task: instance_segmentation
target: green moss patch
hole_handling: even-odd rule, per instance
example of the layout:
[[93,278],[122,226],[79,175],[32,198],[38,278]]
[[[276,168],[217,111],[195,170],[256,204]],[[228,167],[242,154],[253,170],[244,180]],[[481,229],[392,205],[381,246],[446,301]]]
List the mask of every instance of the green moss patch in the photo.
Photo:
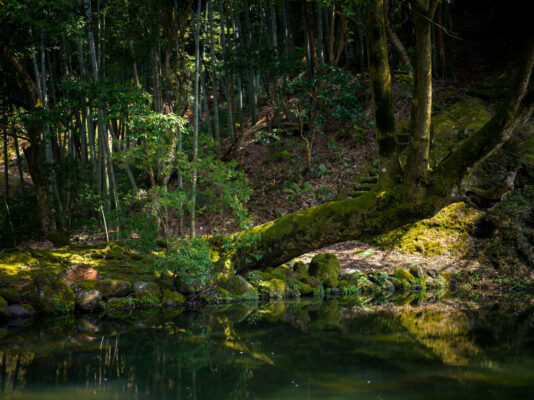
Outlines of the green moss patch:
[[469,252],[473,245],[472,233],[478,221],[483,217],[484,213],[468,206],[462,202],[458,202],[445,207],[432,218],[419,221],[396,229],[388,233],[375,238],[376,243],[383,248],[392,248],[404,252],[416,252],[428,255],[440,255],[444,254],[456,256],[462,256]]

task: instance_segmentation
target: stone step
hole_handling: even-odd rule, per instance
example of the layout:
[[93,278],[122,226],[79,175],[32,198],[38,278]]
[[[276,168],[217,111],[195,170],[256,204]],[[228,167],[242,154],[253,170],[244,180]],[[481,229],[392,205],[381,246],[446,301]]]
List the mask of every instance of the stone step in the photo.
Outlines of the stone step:
[[369,177],[364,177],[361,181],[362,184],[376,184],[378,181],[378,177],[376,176],[367,176]]
[[356,184],[352,186],[354,192],[355,191],[361,191],[363,192],[371,190],[374,185],[372,184]]
[[349,194],[349,197],[354,198],[358,197],[368,192],[369,191],[354,191]]

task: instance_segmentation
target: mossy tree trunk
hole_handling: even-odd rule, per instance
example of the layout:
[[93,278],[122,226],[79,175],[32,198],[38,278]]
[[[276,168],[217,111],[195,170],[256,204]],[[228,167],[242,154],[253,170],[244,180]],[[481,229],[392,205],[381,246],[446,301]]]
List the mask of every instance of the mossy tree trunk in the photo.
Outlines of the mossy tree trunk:
[[[433,215],[449,204],[461,200],[459,187],[468,170],[504,144],[534,113],[534,92],[527,92],[534,67],[534,39],[528,42],[526,56],[518,72],[517,78],[506,99],[494,116],[488,123],[463,142],[431,172],[428,167],[428,139],[425,135],[417,138],[420,142],[408,148],[408,157],[412,163],[404,168],[414,168],[413,172],[405,169],[405,176],[410,178],[392,186],[393,178],[380,181],[372,190],[357,198],[327,203],[294,213],[234,235],[236,246],[220,258],[219,265],[233,265],[237,271],[275,266],[304,253],[335,243],[348,240],[367,240],[401,226]],[[431,60],[429,36],[431,30],[425,26],[417,28],[423,43],[419,43],[418,51],[417,69],[421,77],[416,80],[415,121],[414,132],[426,135],[429,127],[432,89],[430,80]],[[250,240],[252,234],[258,240]],[[369,51],[370,58],[374,52]]]

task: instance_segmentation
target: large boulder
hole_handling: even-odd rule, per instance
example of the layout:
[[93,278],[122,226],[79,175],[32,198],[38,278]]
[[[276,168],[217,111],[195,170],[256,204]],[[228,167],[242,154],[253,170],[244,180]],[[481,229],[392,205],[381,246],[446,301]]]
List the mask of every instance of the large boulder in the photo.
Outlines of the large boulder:
[[84,311],[94,311],[99,307],[99,303],[102,299],[102,293],[95,289],[91,289],[87,290],[81,289],[76,294],[75,300],[76,302],[76,307]]
[[76,264],[69,269],[66,273],[65,278],[67,282],[84,282],[88,280],[97,280],[101,278],[100,273],[95,269],[91,266],[87,264]]
[[340,261],[338,259],[335,255],[329,253],[325,253],[316,255],[311,261],[309,267],[309,274],[316,277],[324,283],[328,287],[338,287],[338,280],[341,269]]
[[30,318],[33,314],[33,308],[28,305],[12,305],[10,306],[0,307],[0,319],[26,319]]

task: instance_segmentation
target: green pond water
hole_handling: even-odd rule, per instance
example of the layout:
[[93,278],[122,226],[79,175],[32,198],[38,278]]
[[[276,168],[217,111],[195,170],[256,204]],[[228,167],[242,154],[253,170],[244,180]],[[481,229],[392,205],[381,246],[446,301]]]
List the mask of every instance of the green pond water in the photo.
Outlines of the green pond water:
[[314,301],[209,307],[197,310],[153,311],[129,320],[101,318],[96,315],[78,315],[74,318],[38,319],[29,324],[0,325],[0,399],[75,399],[457,399],[534,399],[534,307],[519,303],[496,303],[483,306],[466,304],[453,300],[404,304],[369,305],[357,300]]

